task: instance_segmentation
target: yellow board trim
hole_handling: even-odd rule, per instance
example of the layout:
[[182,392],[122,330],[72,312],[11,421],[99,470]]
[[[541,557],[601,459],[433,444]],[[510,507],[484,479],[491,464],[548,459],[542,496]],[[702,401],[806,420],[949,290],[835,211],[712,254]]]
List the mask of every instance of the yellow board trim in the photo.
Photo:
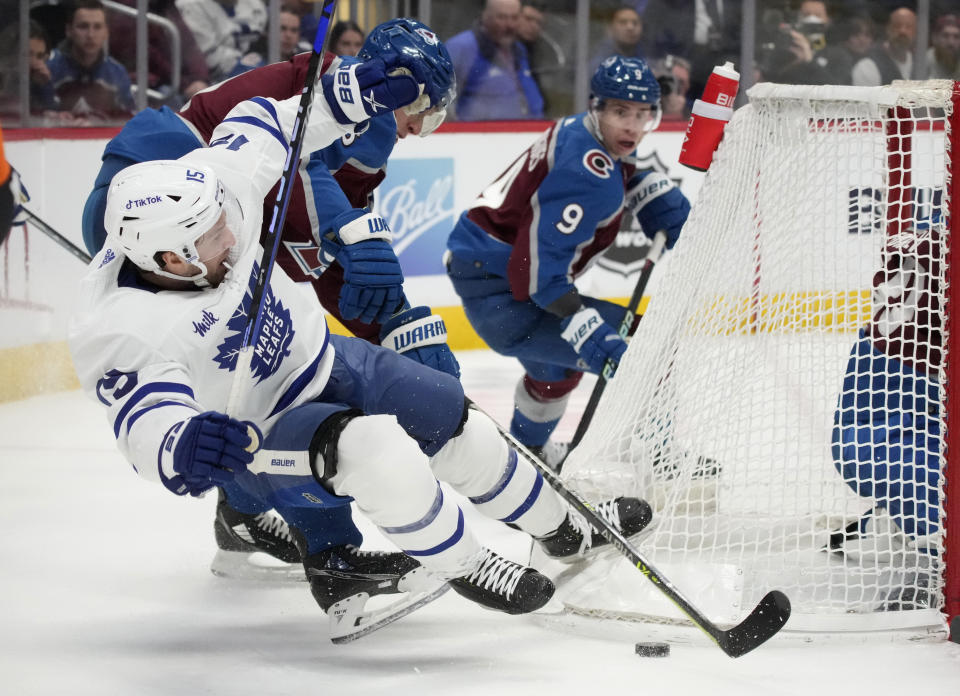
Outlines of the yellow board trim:
[[[488,349],[487,345],[474,330],[466,316],[462,305],[446,307],[434,307],[433,312],[441,317],[446,324],[448,335],[448,344],[452,351]],[[349,331],[339,322],[331,316],[327,316],[328,324],[332,333],[339,335],[351,335]],[[649,298],[644,297],[640,305],[639,313],[641,314],[645,311]],[[629,298],[614,298],[610,301],[626,306]]]
[[67,346],[65,341],[34,344],[12,348],[0,349],[0,403],[24,399],[36,395],[79,388],[79,384]]
[[[708,306],[691,317],[688,327],[691,333],[702,335],[739,335],[757,333],[793,333],[813,330],[838,331],[855,331],[870,320],[870,291],[822,291],[772,294],[760,296],[756,299],[719,296]],[[34,344],[0,350],[0,403],[23,399],[40,394],[80,388],[65,341]],[[446,323],[450,348],[455,352],[488,348],[485,342],[475,333],[461,305],[433,309]],[[329,315],[327,319],[331,332],[341,335],[351,335],[342,324]],[[649,298],[643,297],[638,313],[645,313]],[[612,298],[610,301],[626,306],[628,298]]]

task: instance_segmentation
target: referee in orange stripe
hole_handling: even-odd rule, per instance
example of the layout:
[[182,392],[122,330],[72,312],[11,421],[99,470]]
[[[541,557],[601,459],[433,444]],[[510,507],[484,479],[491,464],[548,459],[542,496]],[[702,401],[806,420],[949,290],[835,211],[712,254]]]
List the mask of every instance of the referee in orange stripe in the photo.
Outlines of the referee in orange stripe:
[[21,187],[18,173],[7,163],[4,152],[2,127],[0,130],[0,245],[4,242],[13,224],[22,224],[22,205],[30,199],[25,190]]

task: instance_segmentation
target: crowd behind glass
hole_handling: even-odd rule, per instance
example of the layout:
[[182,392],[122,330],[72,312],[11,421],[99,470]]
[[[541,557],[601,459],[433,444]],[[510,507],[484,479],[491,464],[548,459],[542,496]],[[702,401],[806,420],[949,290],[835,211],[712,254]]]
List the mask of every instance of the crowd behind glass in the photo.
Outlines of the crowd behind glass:
[[[458,97],[448,119],[469,121],[558,118],[586,107],[576,88],[578,62],[581,74],[591,74],[602,59],[614,53],[645,58],[661,82],[665,119],[685,120],[713,67],[726,61],[743,62],[744,26],[752,30],[753,62],[747,82],[768,81],[801,84],[880,85],[896,79],[960,78],[960,11],[955,0],[773,0],[635,0],[631,2],[590,1],[587,13],[577,0],[451,0],[341,2],[329,49],[340,55],[355,55],[364,41],[365,30],[399,12],[425,19],[449,48],[457,73]],[[28,40],[22,47],[23,22],[11,22],[1,31],[0,114],[5,126],[86,126],[119,124],[135,112],[138,104],[179,108],[198,90],[268,62],[271,55],[284,59],[311,46],[317,22],[315,4],[304,0],[280,0],[279,11],[268,12],[268,0],[149,0],[146,99],[137,99],[137,0],[32,0],[29,4]],[[16,0],[2,0],[14,16]],[[756,8],[753,17],[743,17],[743,7]],[[24,94],[28,94],[29,108],[23,109]]]

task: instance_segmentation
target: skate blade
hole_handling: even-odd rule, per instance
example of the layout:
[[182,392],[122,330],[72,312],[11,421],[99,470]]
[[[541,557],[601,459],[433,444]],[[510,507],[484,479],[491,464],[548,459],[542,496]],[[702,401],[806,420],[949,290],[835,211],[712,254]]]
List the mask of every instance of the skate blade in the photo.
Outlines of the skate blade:
[[244,552],[227,551],[219,549],[210,565],[211,573],[216,576],[236,580],[259,582],[284,583],[305,582],[306,578],[302,564],[286,563],[263,552],[248,553]]
[[406,593],[395,602],[372,610],[364,611],[365,605],[370,598],[368,593],[362,592],[335,603],[329,608],[331,642],[338,645],[348,643],[370,634],[398,620],[435,600],[448,591],[450,587],[445,581],[431,577],[419,567],[405,576],[398,582],[398,588]]

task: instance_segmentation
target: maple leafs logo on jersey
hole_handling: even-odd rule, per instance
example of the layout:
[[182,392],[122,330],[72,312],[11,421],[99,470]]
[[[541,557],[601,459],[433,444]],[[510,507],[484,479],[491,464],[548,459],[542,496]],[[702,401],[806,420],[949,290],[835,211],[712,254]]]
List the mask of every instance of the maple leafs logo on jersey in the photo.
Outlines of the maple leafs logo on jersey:
[[[267,285],[259,334],[254,338],[251,365],[252,372],[258,384],[272,375],[278,370],[283,359],[290,354],[290,347],[295,332],[293,328],[290,313],[275,296],[271,287]],[[259,271],[259,264],[255,263],[243,299],[227,323],[227,334],[223,342],[217,347],[218,353],[214,358],[220,369],[231,371],[235,369],[238,355],[242,342],[242,334],[246,327],[247,317],[252,299],[252,293]]]

